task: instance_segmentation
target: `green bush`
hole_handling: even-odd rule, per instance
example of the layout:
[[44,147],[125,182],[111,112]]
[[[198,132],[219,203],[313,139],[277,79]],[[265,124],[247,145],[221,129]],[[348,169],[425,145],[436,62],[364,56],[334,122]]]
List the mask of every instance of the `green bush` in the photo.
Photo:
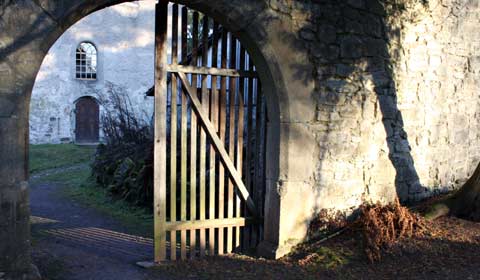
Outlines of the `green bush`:
[[99,185],[106,188],[111,194],[139,206],[143,206],[148,208],[152,208],[153,202],[153,134],[152,123],[140,118],[133,110],[127,94],[120,89],[111,86],[109,92],[109,98],[100,98],[101,103],[104,104],[105,112],[102,118],[102,127],[104,134],[104,143],[98,146],[92,166],[92,173]]

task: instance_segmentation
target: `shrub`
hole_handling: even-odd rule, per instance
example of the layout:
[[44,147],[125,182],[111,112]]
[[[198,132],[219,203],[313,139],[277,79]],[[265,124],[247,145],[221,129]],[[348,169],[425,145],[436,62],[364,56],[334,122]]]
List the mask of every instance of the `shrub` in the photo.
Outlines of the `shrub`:
[[153,204],[153,128],[151,118],[141,117],[134,109],[126,92],[121,88],[109,85],[107,95],[99,97],[104,110],[101,120],[104,137],[104,143],[98,146],[92,168],[92,172],[98,184],[106,188],[115,196],[139,206],[151,208]]

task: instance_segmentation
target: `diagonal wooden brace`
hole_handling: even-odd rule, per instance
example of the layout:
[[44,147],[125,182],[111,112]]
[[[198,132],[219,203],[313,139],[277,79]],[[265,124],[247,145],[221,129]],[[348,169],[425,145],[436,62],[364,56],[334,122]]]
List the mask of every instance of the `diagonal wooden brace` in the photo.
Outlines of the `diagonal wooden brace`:
[[221,161],[227,169],[228,172],[235,186],[245,201],[248,209],[253,216],[257,218],[257,210],[254,202],[245,186],[239,173],[236,169],[234,164],[224,147],[223,143],[218,136],[215,129],[208,118],[208,114],[203,110],[195,89],[193,89],[184,72],[177,72],[176,74],[180,79],[183,85],[184,92],[189,96],[193,109],[196,113],[209,138],[210,138],[213,143],[214,148],[220,156]]

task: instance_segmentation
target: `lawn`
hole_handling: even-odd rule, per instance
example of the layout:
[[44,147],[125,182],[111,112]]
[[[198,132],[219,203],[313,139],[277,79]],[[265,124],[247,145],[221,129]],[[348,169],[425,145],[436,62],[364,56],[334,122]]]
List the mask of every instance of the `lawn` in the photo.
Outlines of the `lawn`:
[[30,145],[30,155],[29,159],[30,173],[32,174],[51,169],[66,167],[69,167],[73,165],[84,163],[89,163],[92,159],[95,153],[95,146],[79,146],[71,144],[64,144],[54,145],[46,144],[44,145]]

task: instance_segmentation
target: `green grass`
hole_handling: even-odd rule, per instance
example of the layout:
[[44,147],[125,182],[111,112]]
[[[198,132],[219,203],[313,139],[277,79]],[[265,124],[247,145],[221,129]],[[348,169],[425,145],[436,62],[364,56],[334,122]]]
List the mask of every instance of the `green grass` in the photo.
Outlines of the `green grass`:
[[[83,174],[83,175],[76,175],[69,171],[65,172],[64,176],[61,176],[65,179],[63,182],[70,187],[64,189],[64,194],[75,201],[87,206],[94,208],[103,213],[121,222],[128,228],[131,233],[145,235],[151,237],[153,236],[153,216],[144,209],[133,206],[122,200],[116,199],[111,197],[107,190],[96,185],[93,178],[90,175],[90,170],[86,168],[76,173]],[[84,178],[78,178],[81,176]]]
[[122,200],[112,198],[105,189],[97,185],[91,175],[90,163],[93,158],[95,147],[80,147],[68,144],[66,145],[44,145],[32,146],[30,151],[31,173],[48,170],[44,175],[34,180],[38,183],[46,183],[61,184],[65,186],[62,194],[71,199],[84,205],[95,209],[119,221],[127,227],[131,233],[153,236],[153,216],[144,209],[133,206]]
[[77,164],[90,162],[94,155],[96,147],[94,146],[79,146],[72,144],[61,144],[57,145],[30,145],[30,157],[29,162],[31,174],[55,168],[68,167]]

